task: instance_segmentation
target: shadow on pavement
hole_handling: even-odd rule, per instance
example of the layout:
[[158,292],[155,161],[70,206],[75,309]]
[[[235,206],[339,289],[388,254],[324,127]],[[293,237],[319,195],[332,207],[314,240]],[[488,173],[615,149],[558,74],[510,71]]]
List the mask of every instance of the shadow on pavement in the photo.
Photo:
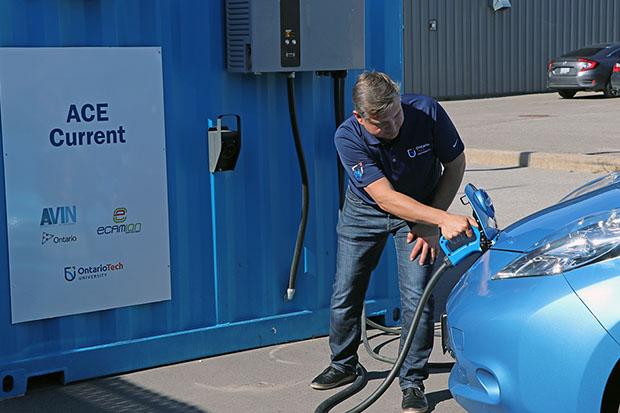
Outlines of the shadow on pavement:
[[[578,100],[583,99],[583,100],[590,99],[607,99],[601,91],[600,94],[596,94],[582,95],[581,96],[577,95],[570,99]],[[560,97],[559,97],[558,99],[565,99]]]
[[584,154],[587,155],[598,155],[615,154],[619,154],[620,152],[620,151],[602,151],[600,152],[589,152]]
[[25,396],[0,401],[0,411],[13,413],[64,412],[115,413],[125,412],[140,413],[152,412],[169,413],[209,413],[209,412],[140,387],[118,377],[86,381],[65,385],[61,385],[44,378],[37,378],[30,384]]
[[453,398],[449,390],[442,390],[438,391],[427,393],[426,394],[429,406],[429,412],[431,412],[435,409],[436,405],[442,402]]

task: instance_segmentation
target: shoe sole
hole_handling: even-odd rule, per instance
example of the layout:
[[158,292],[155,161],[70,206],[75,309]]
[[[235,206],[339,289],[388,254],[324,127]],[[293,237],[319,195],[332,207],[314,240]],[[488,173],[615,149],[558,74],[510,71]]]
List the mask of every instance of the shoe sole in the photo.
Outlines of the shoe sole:
[[405,413],[426,413],[428,410],[428,406],[427,408],[419,409],[403,409],[402,412]]
[[338,382],[330,384],[326,384],[316,383],[314,382],[310,383],[310,387],[317,390],[327,390],[335,388],[352,382],[356,379],[357,376],[353,376],[344,379]]

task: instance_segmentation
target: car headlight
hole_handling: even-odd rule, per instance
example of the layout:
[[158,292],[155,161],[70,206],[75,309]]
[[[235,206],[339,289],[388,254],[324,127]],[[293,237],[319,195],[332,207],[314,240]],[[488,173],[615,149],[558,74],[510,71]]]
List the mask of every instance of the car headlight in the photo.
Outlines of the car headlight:
[[520,256],[494,275],[492,279],[501,279],[523,277],[554,275],[569,271],[589,264],[618,256],[620,252],[620,208],[589,216],[571,223],[544,239],[536,243]]

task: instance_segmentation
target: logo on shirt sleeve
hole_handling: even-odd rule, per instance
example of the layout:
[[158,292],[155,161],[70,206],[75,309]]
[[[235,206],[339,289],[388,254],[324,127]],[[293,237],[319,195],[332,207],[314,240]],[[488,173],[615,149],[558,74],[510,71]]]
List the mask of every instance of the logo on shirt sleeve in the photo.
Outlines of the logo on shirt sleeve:
[[363,175],[363,169],[362,162],[359,162],[359,163],[353,166],[352,169],[354,176],[357,180],[361,180]]

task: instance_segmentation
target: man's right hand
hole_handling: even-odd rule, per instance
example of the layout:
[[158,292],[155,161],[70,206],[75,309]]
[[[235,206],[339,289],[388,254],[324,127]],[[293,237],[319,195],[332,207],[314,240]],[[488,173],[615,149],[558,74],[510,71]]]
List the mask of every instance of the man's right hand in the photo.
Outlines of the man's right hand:
[[476,222],[472,217],[447,213],[438,225],[444,238],[451,239],[464,232],[468,238],[474,235],[471,226],[479,227]]

